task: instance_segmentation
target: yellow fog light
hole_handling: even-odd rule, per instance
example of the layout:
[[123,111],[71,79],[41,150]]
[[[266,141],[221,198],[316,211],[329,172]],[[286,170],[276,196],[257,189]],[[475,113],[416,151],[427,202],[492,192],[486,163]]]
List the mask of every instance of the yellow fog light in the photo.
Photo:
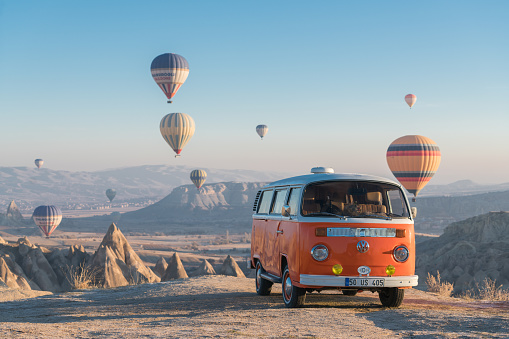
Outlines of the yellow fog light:
[[392,265],[388,265],[385,270],[386,274],[389,276],[390,276],[394,275],[395,271],[395,267]]
[[332,267],[333,274],[334,273],[336,275],[340,275],[342,273],[343,269],[343,267],[339,264],[337,264]]

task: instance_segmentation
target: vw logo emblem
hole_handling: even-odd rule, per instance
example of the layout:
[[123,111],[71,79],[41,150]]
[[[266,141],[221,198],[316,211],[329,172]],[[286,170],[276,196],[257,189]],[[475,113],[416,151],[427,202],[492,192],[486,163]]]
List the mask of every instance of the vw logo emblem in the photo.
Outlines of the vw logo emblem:
[[357,249],[360,253],[364,253],[368,251],[369,249],[369,243],[367,241],[363,240],[360,240],[357,245]]

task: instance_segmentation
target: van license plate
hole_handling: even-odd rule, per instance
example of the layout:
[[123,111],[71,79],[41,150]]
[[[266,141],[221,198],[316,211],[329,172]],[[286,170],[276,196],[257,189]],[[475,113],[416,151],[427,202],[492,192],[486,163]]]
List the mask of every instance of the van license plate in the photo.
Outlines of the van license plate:
[[377,278],[368,278],[361,277],[357,278],[345,278],[345,286],[366,287],[384,287],[385,279]]

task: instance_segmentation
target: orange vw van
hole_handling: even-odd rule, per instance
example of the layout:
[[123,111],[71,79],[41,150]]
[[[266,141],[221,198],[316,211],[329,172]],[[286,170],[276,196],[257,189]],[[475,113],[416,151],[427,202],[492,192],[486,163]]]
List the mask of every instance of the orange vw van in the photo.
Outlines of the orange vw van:
[[316,167],[312,169],[312,174],[294,177],[274,182],[263,187],[257,194],[254,205],[250,266],[256,270],[256,290],[259,295],[270,295],[273,283],[281,283],[284,303],[288,307],[303,306],[307,291],[330,289],[340,289],[344,295],[354,295],[360,291],[378,292],[381,303],[387,307],[398,307],[402,303],[405,289],[418,285],[418,278],[415,274],[414,210],[410,209],[406,195],[399,184],[390,180],[374,176],[355,174],[335,174],[331,168]]

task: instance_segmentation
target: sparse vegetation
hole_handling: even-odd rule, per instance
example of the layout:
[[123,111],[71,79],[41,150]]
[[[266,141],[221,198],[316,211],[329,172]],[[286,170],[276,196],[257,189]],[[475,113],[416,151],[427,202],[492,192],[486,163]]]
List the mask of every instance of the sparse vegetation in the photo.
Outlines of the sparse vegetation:
[[428,276],[426,282],[427,287],[429,292],[433,292],[437,293],[442,296],[445,296],[450,297],[452,294],[454,287],[452,283],[447,282],[443,282],[441,281],[441,277],[439,271],[437,271],[437,275],[436,277],[432,275],[428,272]]
[[475,287],[466,291],[461,297],[471,300],[472,299],[476,299],[492,301],[509,301],[509,290],[503,289],[503,285],[497,286],[496,281],[486,277],[480,285],[477,281]]
[[82,263],[78,266],[66,266],[64,272],[66,279],[70,285],[73,290],[78,289],[86,289],[91,288],[96,286],[96,270],[91,268],[84,263]]

